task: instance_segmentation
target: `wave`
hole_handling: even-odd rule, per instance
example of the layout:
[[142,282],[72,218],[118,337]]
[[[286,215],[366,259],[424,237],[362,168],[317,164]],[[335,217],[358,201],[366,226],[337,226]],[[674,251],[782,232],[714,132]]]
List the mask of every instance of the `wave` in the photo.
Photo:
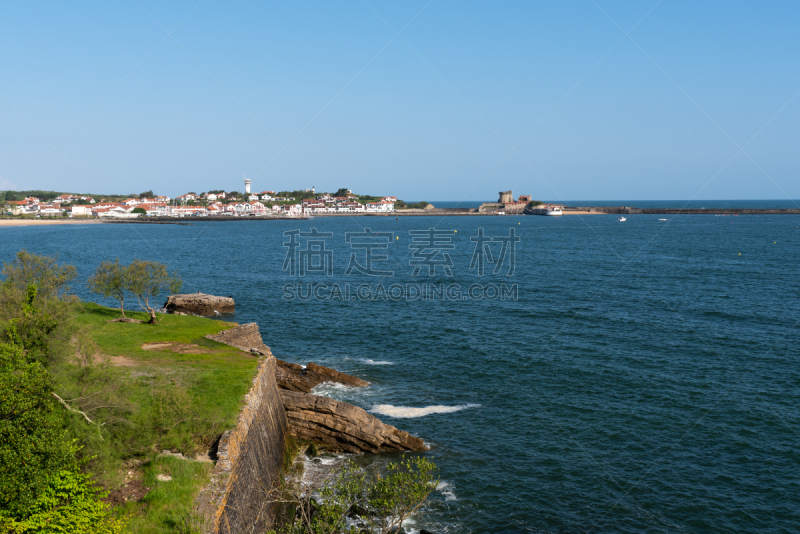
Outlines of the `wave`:
[[355,390],[362,389],[354,386],[350,386],[335,382],[328,382],[326,381],[315,386],[311,391],[312,394],[319,396],[335,398],[337,400],[341,400],[339,397],[346,394],[352,394]]
[[370,359],[360,359],[361,362],[370,365],[394,365],[394,362],[386,361],[377,361]]
[[422,408],[395,406],[385,404],[383,405],[374,405],[370,412],[397,418],[412,418],[421,417],[433,414],[453,413],[470,408],[476,408],[482,406],[479,404],[471,404],[451,406],[430,406]]
[[458,500],[454,492],[453,488],[451,484],[447,482],[439,482],[436,489],[440,494],[444,496],[445,501],[451,501]]

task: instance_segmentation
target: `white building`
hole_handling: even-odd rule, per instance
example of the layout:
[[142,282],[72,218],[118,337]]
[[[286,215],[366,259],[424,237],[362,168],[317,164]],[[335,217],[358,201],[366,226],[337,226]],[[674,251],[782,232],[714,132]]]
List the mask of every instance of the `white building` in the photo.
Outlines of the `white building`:
[[65,209],[55,205],[49,204],[38,204],[38,213],[43,216],[58,216],[62,215]]
[[365,211],[368,212],[394,212],[394,202],[380,201],[382,202],[371,203],[367,203]]
[[91,207],[84,205],[75,205],[70,208],[73,217],[83,217],[91,215]]

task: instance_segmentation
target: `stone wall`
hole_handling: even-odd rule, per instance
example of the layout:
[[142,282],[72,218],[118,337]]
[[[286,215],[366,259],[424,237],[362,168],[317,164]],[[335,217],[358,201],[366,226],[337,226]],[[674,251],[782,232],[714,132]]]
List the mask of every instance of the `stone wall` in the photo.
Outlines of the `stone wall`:
[[226,344],[227,344],[248,352],[254,349],[265,355],[271,355],[269,349],[263,342],[257,323],[249,323],[225,330],[215,335],[207,335],[206,338]]
[[260,533],[270,528],[273,517],[273,508],[268,503],[267,495],[280,474],[286,453],[289,431],[287,418],[276,383],[276,360],[268,347],[264,344],[256,323],[251,323],[226,330],[208,338],[248,351],[255,349],[262,355],[252,387],[245,397],[245,404],[240,412],[236,427],[222,434],[217,450],[217,461],[210,484],[198,497],[198,507],[209,523],[209,532],[216,534],[237,534],[247,532]]
[[227,480],[213,521],[214,527],[212,531],[217,534],[236,534],[244,532],[264,532],[271,524],[273,511],[267,500],[267,493],[271,490],[281,471],[286,451],[288,432],[287,419],[275,380],[275,358],[270,355],[261,360],[253,386],[247,397],[236,428],[223,434],[217,452],[216,475]]

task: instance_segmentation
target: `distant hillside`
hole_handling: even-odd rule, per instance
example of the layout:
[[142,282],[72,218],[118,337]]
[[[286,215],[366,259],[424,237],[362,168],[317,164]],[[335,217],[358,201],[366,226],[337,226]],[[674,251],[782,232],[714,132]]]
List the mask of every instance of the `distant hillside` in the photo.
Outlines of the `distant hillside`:
[[125,195],[119,194],[113,194],[105,195],[90,193],[78,193],[62,191],[29,190],[21,191],[6,190],[8,191],[0,191],[0,202],[9,201],[20,201],[27,197],[37,197],[43,202],[48,202],[62,195],[67,194],[91,197],[97,200],[103,199],[110,200],[120,200],[133,197],[139,197],[139,194],[129,194]]

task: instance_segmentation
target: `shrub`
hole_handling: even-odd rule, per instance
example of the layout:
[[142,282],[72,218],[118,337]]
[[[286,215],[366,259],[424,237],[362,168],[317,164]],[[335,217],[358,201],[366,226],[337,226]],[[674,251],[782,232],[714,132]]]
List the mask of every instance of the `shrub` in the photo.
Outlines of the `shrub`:
[[80,305],[76,298],[69,294],[69,284],[77,274],[74,266],[57,264],[55,258],[31,254],[24,250],[17,254],[14,262],[4,264],[2,273],[5,277],[0,286],[0,341],[12,342],[5,333],[13,321],[18,338],[16,342],[22,345],[29,357],[33,355],[47,365],[74,353],[70,340],[82,337],[74,322]]
[[28,361],[12,327],[9,335],[14,342],[0,344],[0,512],[15,517],[23,516],[41,496],[47,484],[49,474],[75,466],[74,457],[62,427],[62,414],[52,394],[53,385],[47,372],[41,363]]
[[[280,505],[279,519],[283,524],[268,534],[355,534],[362,532],[385,534],[399,531],[403,522],[418,510],[438,484],[434,476],[436,467],[432,461],[422,457],[412,457],[388,465],[388,472],[383,476],[376,472],[369,472],[348,461],[330,478],[309,483],[287,479],[284,485],[271,493],[267,500]],[[346,526],[347,518],[357,518],[362,526]]]
[[51,534],[60,533],[112,534],[122,533],[124,526],[124,520],[114,519],[110,516],[110,505],[102,500],[106,495],[91,480],[89,476],[73,470],[61,470],[48,477],[46,486],[34,503],[30,506],[24,519],[19,519],[0,513],[0,528],[2,532]]

